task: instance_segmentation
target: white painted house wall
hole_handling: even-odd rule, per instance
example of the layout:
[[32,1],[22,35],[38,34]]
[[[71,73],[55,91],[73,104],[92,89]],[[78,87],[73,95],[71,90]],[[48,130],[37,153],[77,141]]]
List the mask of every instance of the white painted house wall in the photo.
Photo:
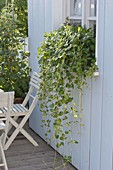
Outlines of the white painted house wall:
[[[73,146],[72,157],[72,164],[80,170],[113,170],[113,125],[112,120],[113,122],[113,80],[112,76],[113,68],[113,0],[98,0],[98,26],[97,30],[98,36],[98,48],[97,52],[99,72],[99,76],[91,79],[93,80],[88,80],[89,88],[87,89],[84,88],[84,94],[82,98],[83,108],[83,112],[84,116],[81,121],[86,125],[84,127],[80,127],[81,133],[78,137],[79,145]],[[29,49],[31,54],[30,57],[30,64],[32,68],[32,71],[39,71],[37,57],[37,49],[40,45],[40,42],[43,41],[43,34],[45,31],[48,32],[55,29],[59,27],[62,22],[63,24],[67,10],[63,11],[63,3],[66,0],[28,0],[29,16]],[[30,127],[37,133],[44,138],[44,132],[41,127],[41,114],[39,110],[38,105],[30,119]],[[75,128],[73,124],[72,130],[72,134],[74,137],[76,126]],[[75,100],[78,100],[79,93],[75,96]],[[65,151],[69,149],[67,145]],[[54,144],[51,145],[54,146]]]

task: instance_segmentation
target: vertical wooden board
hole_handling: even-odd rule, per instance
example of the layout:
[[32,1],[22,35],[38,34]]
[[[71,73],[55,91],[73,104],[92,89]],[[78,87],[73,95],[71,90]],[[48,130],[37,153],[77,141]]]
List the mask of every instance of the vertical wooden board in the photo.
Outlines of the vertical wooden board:
[[[103,111],[102,126],[102,136],[101,151],[101,170],[105,170],[107,169],[112,170],[112,132],[113,134],[112,127],[112,121],[113,117],[112,112],[113,114],[113,107],[112,109],[113,102],[111,101],[110,96],[112,94],[104,94],[103,99],[104,97],[103,104]],[[105,89],[104,93],[107,93],[107,89],[105,84],[106,91]],[[113,93],[113,91],[110,92]]]
[[28,37],[29,41],[28,39],[29,44],[30,58],[29,57],[30,67],[33,67],[33,59],[32,59],[34,55],[34,51],[33,53],[34,49],[34,45],[33,41],[34,37],[34,22],[33,13],[34,9],[33,4],[33,0],[30,1],[30,0],[28,2]]
[[[31,14],[32,18],[31,25],[32,23],[32,28],[33,29],[29,28],[30,30],[29,31],[31,36],[30,37],[30,43],[29,41],[30,47],[30,54],[31,52],[30,59],[30,65],[32,69],[32,73],[34,71],[39,72],[38,60],[37,57],[38,53],[37,49],[40,45],[40,42],[43,41],[43,37],[45,29],[45,0],[32,0],[32,9]],[[29,124],[32,129],[43,137],[44,136],[44,132],[42,128],[41,127],[42,121],[42,116],[38,104],[37,106],[34,110],[30,118]]]
[[[72,164],[78,169],[79,169],[80,157],[80,127],[79,123],[73,123],[71,127],[72,133],[72,138],[73,140],[77,140],[78,142],[78,144],[73,144],[71,145],[72,153],[71,152],[72,158]],[[76,86],[75,87],[72,91],[74,98],[74,100],[76,104],[76,108],[78,111],[79,107],[79,91]],[[76,121],[76,119],[71,116],[72,120],[72,121]]]
[[96,78],[96,80],[93,80],[92,89],[92,100],[91,117],[90,124],[91,124],[90,141],[90,146],[89,151],[90,149],[90,155],[89,170],[100,170],[100,157],[101,141],[101,117],[102,101],[102,87],[101,78]]
[[101,131],[102,125],[101,127],[102,121],[102,112],[103,88],[103,64],[104,46],[104,9],[104,0],[100,0],[98,3],[99,6],[98,7],[99,11],[98,12],[97,35],[98,36],[97,43],[98,44],[97,49],[98,62],[99,73],[99,77],[96,77],[92,79],[92,104],[91,121],[91,130],[90,147],[90,170],[100,170],[100,165],[101,143]]
[[59,28],[59,27],[62,23],[63,22],[62,13],[62,3],[63,5],[62,0],[52,0],[52,30],[54,30],[58,28]]
[[52,29],[52,0],[45,0],[45,32],[50,32]]
[[74,141],[74,139],[77,140],[78,144],[72,144],[71,148],[72,150],[71,157],[72,155],[72,165],[76,167],[78,170],[80,166],[80,155],[81,157],[80,153],[81,149],[80,148],[81,144],[80,146],[81,142],[80,144],[80,134],[77,134],[76,129],[78,129],[78,126],[74,124],[73,123],[72,130],[72,137]]
[[62,22],[64,23],[67,16],[68,18],[68,10],[67,12],[68,9],[67,4],[68,6],[67,0],[62,0]]
[[37,48],[38,46],[36,42],[38,38],[38,31],[36,33],[36,26],[37,28],[38,29],[36,20],[36,16],[37,18],[39,17],[37,13],[36,12],[38,9],[38,5],[35,5],[36,1],[35,3],[35,0],[32,0],[29,5],[31,5],[32,2],[32,6],[29,7],[30,11],[29,12],[30,17],[31,15],[30,24],[31,26],[28,28],[29,32],[29,44],[30,56],[29,60],[30,64],[31,69],[32,67],[32,72],[35,71],[37,71],[38,64],[37,59]]
[[44,138],[45,134],[45,132],[43,128],[41,127],[42,123],[42,112],[41,114],[39,106],[36,106],[35,110],[34,110],[32,115],[31,116],[29,120],[29,124],[32,129],[43,138]]
[[[38,19],[35,19],[35,23],[37,21],[37,22],[38,26],[37,24],[39,32],[38,33],[39,37],[38,35],[38,48],[41,44],[40,43],[42,42],[44,38],[45,26],[45,0],[39,0],[38,6],[39,4],[38,9],[39,16],[38,21],[36,20]],[[36,2],[38,1],[36,0],[35,0]],[[35,4],[36,6],[36,3]]]
[[111,74],[113,71],[113,28],[112,30],[113,24],[113,1],[111,0],[106,0],[105,3],[105,29],[104,50],[104,79],[103,98],[103,109],[102,128],[102,142],[101,161],[101,170],[105,170],[107,169],[112,170],[112,148],[113,132],[112,128],[113,120],[113,80],[111,76]]
[[82,112],[83,116],[81,120],[81,123],[85,124],[83,125],[85,126],[81,126],[81,137],[80,135],[81,139],[80,138],[81,142],[80,145],[81,143],[80,150],[81,148],[80,152],[81,154],[80,161],[80,165],[79,170],[88,170],[89,168],[89,155],[90,157],[89,153],[90,139],[90,129],[91,131],[90,122],[90,113],[91,109],[90,111],[91,107],[91,80],[88,80],[88,86],[87,90],[85,86],[83,89],[82,104],[83,111]]
[[[109,80],[109,78],[107,80],[107,76],[109,77],[109,74],[106,74],[105,72],[104,77],[105,78],[104,81],[103,100],[103,107],[102,124],[102,135],[101,152],[101,170],[105,170],[107,169],[112,170],[112,135],[113,131],[112,128],[113,112],[113,97],[112,99],[113,92],[113,88],[112,90],[113,84],[113,82]],[[111,88],[109,85],[109,83],[112,84],[112,86]],[[108,72],[108,71],[105,67],[106,72]]]
[[[45,17],[51,18],[51,16],[46,16],[48,11],[50,11],[52,10],[48,8],[48,10],[45,15],[45,0],[29,0],[29,26],[30,24],[29,31],[29,37],[30,61],[30,67],[32,68],[32,72],[34,71],[39,72],[39,69],[37,57],[37,49],[40,45],[41,41],[43,41],[43,36],[45,31]],[[43,137],[44,136],[44,132],[42,128],[41,127],[42,121],[42,116],[38,104],[37,106],[34,110],[30,118],[29,124],[32,129]],[[47,26],[47,21],[46,20],[46,24]],[[46,4],[47,6],[47,1]],[[47,27],[46,28],[48,29]]]
[[[37,56],[38,48],[43,40],[44,36],[44,32],[46,31],[50,31],[52,28],[52,12],[51,5],[52,7],[51,0],[49,0],[49,2],[46,0],[32,0],[31,2],[30,0],[29,3],[29,18],[30,18],[31,15],[31,19],[29,19],[29,22],[31,26],[30,28],[29,26],[29,47],[31,55],[30,56],[30,65],[32,69],[32,71],[39,71],[38,64]],[[30,7],[31,3],[32,2],[32,7],[31,5]]]

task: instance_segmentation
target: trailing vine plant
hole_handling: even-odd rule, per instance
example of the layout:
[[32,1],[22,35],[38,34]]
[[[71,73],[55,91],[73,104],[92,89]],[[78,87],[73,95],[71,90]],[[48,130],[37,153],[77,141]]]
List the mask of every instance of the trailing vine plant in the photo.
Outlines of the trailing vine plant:
[[[95,63],[96,59],[95,58],[95,37],[93,31],[84,27],[78,26],[73,26],[66,24],[68,25],[63,25],[59,29],[49,33],[45,33],[44,37],[44,41],[41,46],[38,50],[38,55],[40,70],[40,77],[42,81],[40,88],[40,92],[39,95],[41,112],[43,113],[43,124],[46,128],[46,136],[48,140],[50,131],[51,132],[50,127],[53,127],[54,131],[54,139],[56,139],[56,148],[58,148],[65,145],[65,141],[68,140],[68,137],[71,132],[71,128],[70,127],[72,122],[70,120],[68,115],[73,115],[73,121],[78,123],[79,115],[76,106],[77,105],[74,101],[74,97],[72,93],[72,89],[74,89],[75,84],[80,90],[86,82],[87,77],[92,77],[94,72],[98,69]],[[73,139],[69,142],[77,143],[76,139]]]

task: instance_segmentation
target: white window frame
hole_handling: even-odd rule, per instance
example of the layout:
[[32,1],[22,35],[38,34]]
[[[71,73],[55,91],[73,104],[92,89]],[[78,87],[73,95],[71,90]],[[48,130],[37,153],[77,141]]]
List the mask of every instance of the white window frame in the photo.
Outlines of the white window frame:
[[[96,14],[96,16],[90,16],[90,0],[82,0],[82,16],[74,16],[76,15],[71,16],[71,0],[63,0],[63,10],[64,8],[63,12],[64,11],[63,15],[63,19],[67,17],[71,20],[71,19],[80,20],[81,20],[81,25],[84,26],[85,24],[88,29],[90,26],[90,22],[92,21],[96,21],[96,63],[98,66],[98,54],[97,56],[98,52],[97,54],[98,48],[98,15],[99,7],[98,3],[99,5],[99,0],[97,0],[97,4],[96,11],[97,9]],[[99,75],[98,71],[96,74],[95,72],[95,76],[98,76]]]
[[[90,0],[82,0],[82,16],[78,16],[74,15],[71,16],[71,0],[67,0],[67,3],[65,0],[65,5],[67,5],[67,15],[69,19],[81,20],[82,26],[87,25],[85,26],[89,27],[89,22],[92,21],[97,21],[97,16],[90,16]],[[97,10],[98,8],[98,0],[97,2]]]

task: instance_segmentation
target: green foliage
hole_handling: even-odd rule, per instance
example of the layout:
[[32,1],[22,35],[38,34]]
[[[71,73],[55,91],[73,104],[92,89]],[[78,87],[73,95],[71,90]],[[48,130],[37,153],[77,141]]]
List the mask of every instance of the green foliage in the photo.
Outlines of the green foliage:
[[[46,111],[46,120],[44,122],[47,127],[53,126],[54,130],[54,136],[58,141],[55,146],[58,148],[64,145],[65,141],[71,132],[70,127],[73,122],[79,122],[79,115],[73,98],[72,91],[75,85],[81,90],[83,85],[86,84],[86,77],[92,77],[94,72],[98,69],[95,63],[95,39],[94,34],[92,30],[77,26],[63,25],[62,27],[54,31],[49,33],[45,33],[45,39],[41,46],[38,50],[38,54],[40,69],[40,77],[42,81],[40,92],[41,110],[45,115]],[[48,114],[53,117],[53,125],[49,124],[48,126],[47,121],[49,118]],[[70,121],[68,114],[73,114],[73,121]],[[67,143],[78,143],[74,139]],[[63,130],[66,129],[66,131]]]
[[[23,47],[25,45],[24,35],[18,27],[18,26],[20,22],[17,17],[17,15],[12,12],[13,4],[9,4],[8,6],[2,9],[0,19],[0,88],[1,88],[5,91],[9,91],[14,90],[15,92],[16,97],[24,97],[26,92],[28,91],[29,76],[28,57],[28,53],[24,52]],[[22,57],[17,57],[19,54],[20,53]]]
[[[18,24],[17,22],[17,27],[21,32],[22,33],[23,33],[26,38],[28,35],[28,13],[27,4],[27,0],[22,0],[24,1],[20,0],[14,0],[14,12],[19,22]],[[2,10],[4,8],[6,4],[6,0],[0,0],[0,14]],[[8,0],[8,5],[11,5],[12,1],[13,0]]]
[[0,0],[0,13],[2,9],[6,4],[6,1],[4,0]]

